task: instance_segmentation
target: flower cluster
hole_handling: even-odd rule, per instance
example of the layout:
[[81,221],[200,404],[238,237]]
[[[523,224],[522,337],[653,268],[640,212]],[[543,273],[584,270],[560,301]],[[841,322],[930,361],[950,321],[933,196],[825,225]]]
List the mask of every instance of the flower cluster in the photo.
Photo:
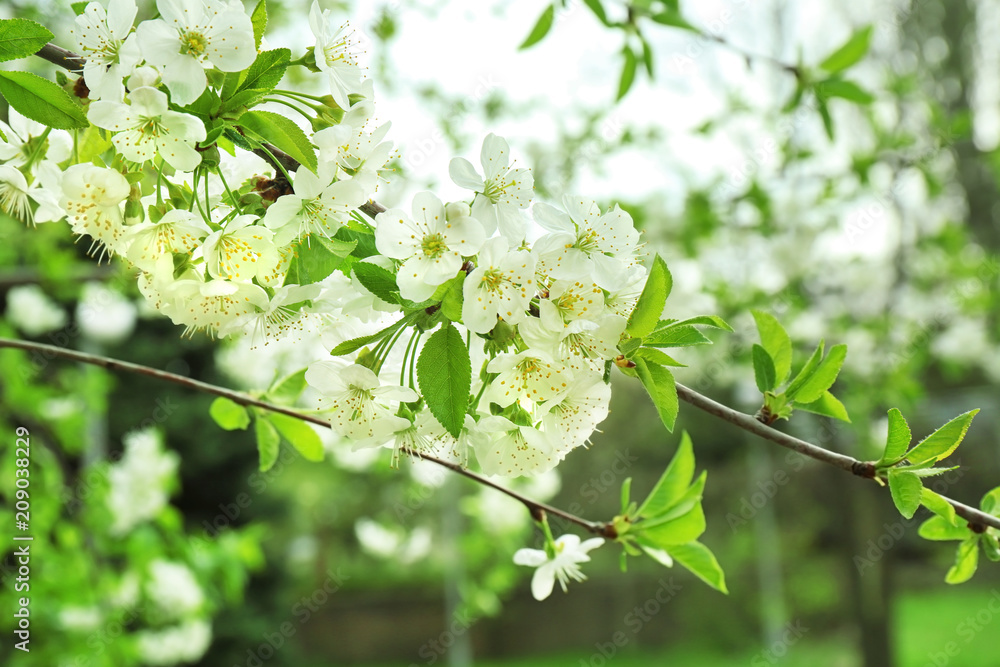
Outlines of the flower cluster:
[[[460,156],[450,162],[452,181],[470,191],[466,201],[444,202],[431,192],[418,193],[408,207],[383,210],[373,202],[392,150],[387,124],[374,123],[373,85],[366,80],[350,30],[314,4],[308,20],[316,41],[297,61],[288,49],[263,50],[255,24],[239,3],[216,0],[157,0],[158,18],[135,25],[135,0],[112,0],[107,9],[92,1],[77,18],[73,34],[82,55],[86,117],[93,128],[75,136],[32,123],[14,113],[0,152],[0,205],[9,213],[33,223],[66,220],[75,234],[90,237],[92,255],[120,258],[137,270],[139,290],[151,306],[186,329],[222,338],[248,336],[256,346],[294,335],[326,340],[338,358],[311,363],[306,376],[334,430],[357,447],[392,446],[396,454],[438,454],[468,464],[472,450],[482,472],[506,476],[534,475],[548,470],[587,440],[607,414],[611,391],[605,377],[647,276],[639,260],[639,237],[628,214],[616,206],[604,211],[587,197],[566,197],[561,208],[533,200],[532,172],[513,164],[507,141],[490,133],[483,143],[478,167]],[[444,395],[414,369],[454,363],[464,370],[468,400]],[[286,68],[298,65],[313,70],[328,90],[323,97],[277,90]],[[344,348],[339,325],[346,317],[369,325],[369,340]],[[438,327],[449,337],[444,353],[420,337]]]

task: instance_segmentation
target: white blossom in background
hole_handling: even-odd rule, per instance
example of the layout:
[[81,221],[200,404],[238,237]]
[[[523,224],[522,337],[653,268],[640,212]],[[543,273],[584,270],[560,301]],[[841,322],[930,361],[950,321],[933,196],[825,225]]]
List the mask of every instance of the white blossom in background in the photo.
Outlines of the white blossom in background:
[[314,52],[316,65],[327,77],[331,93],[336,103],[342,110],[350,109],[349,95],[362,93],[362,70],[358,63],[357,44],[352,38],[351,31],[346,23],[336,28],[332,25],[331,10],[320,10],[319,3],[314,0],[309,13],[309,24],[316,40]]
[[167,290],[173,302],[174,308],[164,311],[175,323],[186,325],[185,335],[191,336],[198,331],[204,331],[209,335],[219,334],[229,324],[241,316],[267,308],[268,298],[264,289],[254,283],[243,283],[219,279],[205,281],[194,277],[175,281]]
[[164,451],[159,433],[152,429],[130,432],[123,438],[124,454],[118,462],[110,465],[108,472],[108,479],[110,487],[107,502],[113,518],[111,533],[119,535],[129,532],[138,524],[155,518],[167,504],[169,497],[168,488],[175,478],[180,458],[172,451]]
[[99,283],[90,282],[84,285],[76,310],[76,322],[85,337],[102,344],[113,345],[121,342],[131,334],[134,328],[137,316],[137,310],[134,304],[117,291],[110,289]]
[[520,549],[514,555],[514,564],[537,568],[532,578],[531,588],[533,597],[540,601],[549,597],[557,580],[566,593],[569,580],[582,581],[586,579],[580,568],[580,564],[590,561],[589,552],[604,544],[604,538],[592,538],[582,542],[577,535],[567,534],[555,539],[555,555],[551,558],[544,550],[528,549]]
[[250,66],[257,57],[251,20],[239,3],[231,4],[213,0],[157,0],[157,8],[162,18],[141,22],[136,31],[143,58],[161,72],[162,80],[170,90],[172,102],[183,106],[194,102],[206,88],[207,79],[204,68],[211,65],[224,72],[238,72]]
[[472,215],[483,224],[488,237],[498,230],[511,246],[517,246],[524,239],[527,225],[521,210],[527,208],[533,196],[533,177],[528,169],[510,167],[509,147],[505,139],[491,133],[485,138],[481,152],[483,175],[479,174],[470,162],[464,158],[456,157],[451,161],[449,169],[452,180],[458,185],[478,193],[472,205]]
[[380,213],[376,218],[376,246],[383,255],[403,261],[396,276],[402,297],[420,303],[431,297],[438,286],[456,276],[463,263],[463,258],[477,254],[485,239],[481,225],[471,217],[448,217],[441,201],[430,192],[421,192],[413,198],[412,217],[400,209],[393,209]]
[[209,621],[202,619],[192,619],[167,628],[152,630],[143,630],[135,633],[138,649],[144,664],[159,667],[167,667],[181,663],[196,663],[207,651],[212,639],[212,629]]
[[6,317],[15,326],[30,337],[36,337],[48,332],[60,329],[66,325],[67,317],[65,311],[52,301],[38,285],[22,285],[12,287],[7,293],[7,300]]
[[81,14],[76,17],[74,28],[70,30],[76,41],[79,53],[86,61],[82,71],[89,92],[88,97],[93,100],[107,100],[120,101],[124,93],[123,80],[130,75],[141,59],[139,46],[135,35],[130,34],[137,11],[135,0],[110,0],[107,11],[97,2],[88,3]]
[[205,600],[203,591],[190,569],[184,564],[158,559],[149,564],[149,575],[144,587],[146,596],[157,609],[166,617],[172,619],[181,619],[189,617],[200,610]]
[[192,171],[201,161],[201,156],[195,149],[195,145],[206,138],[206,131],[203,122],[198,117],[169,110],[167,95],[158,89],[150,87],[138,87],[130,90],[127,104],[117,101],[98,100],[90,104],[87,116],[92,124],[114,133],[111,140],[122,156],[127,160],[141,164],[158,156],[179,171]]

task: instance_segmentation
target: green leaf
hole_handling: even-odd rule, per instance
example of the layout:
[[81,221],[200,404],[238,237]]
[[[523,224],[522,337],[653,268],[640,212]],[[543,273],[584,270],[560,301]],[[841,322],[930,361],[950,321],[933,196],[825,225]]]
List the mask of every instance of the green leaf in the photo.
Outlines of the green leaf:
[[640,38],[642,46],[642,58],[647,73],[651,80],[654,78],[654,58],[652,49],[646,39],[640,35]]
[[774,386],[782,384],[789,377],[792,355],[792,345],[791,340],[784,328],[774,316],[764,311],[754,310],[752,312],[761,340],[761,344],[773,361],[776,382]]
[[209,413],[218,426],[225,430],[245,430],[250,424],[250,416],[246,408],[225,397],[218,397],[213,402],[210,407]]
[[[648,361],[665,366],[682,367],[686,367],[686,365],[678,362],[674,359],[660,350],[653,348],[641,348],[636,352],[635,356],[639,357]],[[628,339],[631,340],[640,340],[638,339]]]
[[315,151],[302,129],[291,120],[279,114],[268,111],[255,110],[246,112],[239,117],[238,123],[243,129],[252,133],[286,153],[315,173],[317,166],[317,160]]
[[522,50],[527,49],[542,40],[548,33],[553,25],[555,10],[555,5],[550,5],[542,13],[527,37],[517,49]]
[[469,396],[471,385],[471,364],[469,354],[461,335],[450,323],[446,323],[443,327],[432,335],[425,344],[417,362],[417,377],[421,392],[432,414],[455,438],[460,437],[469,403]]
[[945,581],[949,584],[958,584],[963,583],[968,580],[975,574],[978,563],[978,537],[974,535],[963,541],[959,546],[956,553],[956,559],[955,563],[949,570],[946,575]]
[[227,75],[226,84],[222,91],[223,103],[221,108],[222,112],[232,111],[244,106],[249,106],[275,88],[280,82],[289,65],[291,53],[289,49],[281,48],[259,53],[254,62],[246,72],[235,75],[237,83],[234,90],[230,90],[233,73]]
[[375,296],[389,303],[399,303],[399,289],[396,283],[395,275],[390,271],[370,262],[359,262],[352,266],[354,274],[362,285]]
[[840,47],[831,53],[820,63],[819,67],[827,72],[836,73],[851,67],[862,59],[868,51],[872,33],[872,26],[869,25],[853,33],[849,39]]
[[876,466],[893,465],[902,460],[913,436],[905,418],[897,408],[893,408],[888,411],[888,434],[885,450],[881,458],[876,462]]
[[890,490],[893,501],[900,513],[907,519],[911,518],[920,505],[922,485],[920,478],[912,472],[901,472],[890,469],[888,476]]
[[667,567],[673,567],[673,558],[664,550],[657,547],[652,543],[645,540],[640,535],[636,540],[643,552],[654,560]]
[[280,447],[280,437],[274,425],[264,417],[259,415],[255,422],[255,433],[259,455],[259,470],[264,473],[273,466],[277,459]]
[[693,541],[686,544],[670,547],[669,554],[679,563],[713,588],[723,593],[728,594],[725,582],[724,572],[712,552],[700,542]]
[[618,348],[622,355],[623,355],[627,358],[631,358],[640,348],[643,342],[643,338],[627,338],[619,343]]
[[54,38],[53,33],[39,23],[21,18],[0,20],[0,62],[26,57],[34,54]]
[[680,28],[694,32],[700,33],[699,29],[686,21],[676,9],[670,9],[650,15],[651,20],[662,25]]
[[663,474],[637,512],[637,516],[643,518],[652,518],[662,514],[671,508],[683,495],[691,483],[695,468],[695,459],[691,439],[685,430],[682,434],[678,448]]
[[959,521],[954,508],[944,497],[925,487],[921,492],[921,504],[937,515],[941,517],[953,525],[957,525]]
[[254,36],[256,49],[260,48],[261,41],[267,25],[268,19],[266,7],[266,0],[259,0],[251,15],[251,20]]
[[319,436],[308,424],[297,418],[278,413],[269,413],[266,418],[273,423],[283,437],[306,459],[315,462],[323,461],[323,449],[322,442]]
[[643,339],[643,344],[650,347],[682,347],[707,344],[712,344],[712,340],[707,337],[692,325],[675,324],[652,333]]
[[769,353],[761,346],[757,344],[753,344],[752,349],[752,358],[756,385],[761,393],[766,393],[774,390],[776,386],[776,373],[774,361]]
[[809,412],[829,417],[850,423],[850,419],[847,410],[841,402],[828,391],[825,391],[822,396],[818,400],[808,403],[795,403],[795,408]]
[[411,318],[405,317],[404,318],[375,333],[359,337],[345,341],[337,345],[331,352],[331,356],[340,356],[348,354],[390,336],[403,326],[409,323]]
[[306,387],[306,382],[305,377],[306,369],[301,369],[275,382],[268,390],[266,394],[268,401],[282,405],[293,405],[298,399]]
[[971,530],[965,525],[957,526],[941,516],[933,516],[928,519],[919,527],[918,534],[923,538],[928,540],[937,541],[964,540],[972,536]]
[[616,100],[621,100],[629,91],[634,82],[637,64],[636,56],[627,45],[623,50],[623,66],[618,89]]
[[357,243],[342,241],[338,239],[328,239],[319,235],[311,235],[296,244],[293,254],[285,279],[285,284],[306,285],[319,282],[331,274],[344,263],[345,257],[351,253]]
[[0,93],[7,101],[9,105],[26,117],[54,129],[83,129],[89,126],[84,109],[76,102],[72,96],[56,84],[34,74],[17,71],[0,71]]
[[996,487],[984,495],[980,503],[980,509],[984,512],[996,516],[1000,516],[1000,487]]
[[789,384],[785,391],[786,396],[791,400],[794,399],[797,392],[805,382],[815,371],[822,360],[825,348],[825,341],[821,340],[816,349],[806,363],[795,377]]
[[846,344],[838,344],[831,348],[828,355],[823,359],[808,379],[803,383],[794,396],[796,403],[808,404],[820,399],[827,390],[834,384],[846,357],[847,349]]
[[656,254],[645,285],[635,307],[630,315],[625,332],[633,338],[644,338],[652,332],[657,325],[672,287],[672,277],[665,263],[660,256]]
[[928,436],[906,454],[906,458],[913,464],[928,462],[936,462],[948,457],[960,445],[974,417],[980,409],[974,409],[951,420]]
[[625,479],[620,492],[621,506],[621,514],[624,515],[627,511],[630,504],[630,493],[632,478],[630,477]]
[[706,526],[705,516],[701,504],[697,503],[688,513],[669,521],[652,523],[644,521],[634,524],[633,529],[636,535],[636,539],[642,543],[671,552],[673,546],[686,543],[694,540],[704,533]]
[[733,333],[734,329],[720,317],[712,315],[702,315],[679,321],[671,322],[664,327],[657,327],[657,330],[674,326],[678,327],[686,325],[702,325],[725,330]]
[[464,272],[462,274],[445,283],[446,289],[441,300],[441,310],[444,316],[449,320],[453,322],[461,322],[464,299],[463,286],[464,280],[466,276]]
[[980,535],[979,544],[982,546],[984,554],[991,562],[1000,562],[1000,542],[997,537],[988,533]]
[[825,132],[829,140],[833,141],[835,137],[835,132],[832,118],[827,105],[826,98],[825,98],[817,94],[817,109],[822,121]]
[[635,360],[637,374],[647,392],[651,398],[664,425],[672,433],[679,409],[675,380],[669,370],[657,364],[648,362],[640,358]]
[[817,83],[815,87],[818,96],[824,99],[835,98],[840,98],[860,104],[869,104],[874,102],[875,98],[872,94],[862,88],[857,84],[851,81],[835,78],[831,78],[824,81]]
[[610,26],[610,23],[608,19],[601,0],[584,0],[584,2],[605,26]]

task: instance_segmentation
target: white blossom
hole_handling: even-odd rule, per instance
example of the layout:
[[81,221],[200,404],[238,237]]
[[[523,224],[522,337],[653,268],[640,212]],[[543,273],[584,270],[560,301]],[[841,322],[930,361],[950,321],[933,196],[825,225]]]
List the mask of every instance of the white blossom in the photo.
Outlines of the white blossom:
[[84,79],[90,92],[88,97],[93,100],[101,99],[118,101],[122,99],[124,92],[123,80],[131,74],[141,57],[136,36],[130,34],[137,11],[136,0],[110,0],[107,11],[97,2],[90,2],[76,19],[74,27],[70,32],[75,38],[80,54],[86,61],[83,70]]
[[540,601],[549,597],[557,580],[566,593],[568,580],[582,581],[586,579],[579,567],[580,563],[590,562],[589,552],[603,544],[604,538],[592,538],[582,542],[577,535],[567,534],[556,539],[554,546],[555,554],[551,557],[546,551],[533,549],[520,549],[514,555],[514,564],[537,568],[532,578],[531,588],[533,597]]
[[33,337],[62,328],[67,323],[67,317],[65,311],[52,301],[38,285],[19,285],[9,288],[6,299],[7,303],[6,316],[11,323],[27,335]]
[[419,397],[411,388],[382,384],[378,376],[368,368],[358,365],[343,367],[336,362],[323,360],[311,364],[306,373],[306,381],[326,398],[322,403],[330,414],[332,428],[343,436],[358,441],[363,446],[380,446],[390,434],[407,426],[410,421],[393,415],[398,402],[413,402]]
[[300,168],[295,175],[293,187],[294,193],[281,196],[268,208],[263,219],[264,226],[275,232],[274,241],[277,246],[284,246],[298,239],[314,234],[330,239],[349,218],[349,213],[368,200],[360,184],[350,181],[330,182],[314,174],[305,168]]
[[513,247],[519,244],[525,236],[526,222],[520,211],[529,205],[533,194],[533,177],[528,169],[510,167],[509,146],[504,139],[491,133],[485,138],[481,152],[482,177],[468,160],[458,157],[451,161],[449,170],[453,181],[460,186],[477,192],[472,208],[472,215],[484,225],[487,235],[491,235],[498,229]]
[[507,252],[507,243],[501,236],[486,241],[478,255],[478,266],[465,280],[463,286],[464,301],[462,318],[466,327],[476,333],[485,334],[494,328],[498,317],[511,324],[516,324],[526,317],[526,310],[535,291],[535,259],[528,251]]
[[125,231],[122,204],[130,193],[130,184],[117,170],[86,164],[78,164],[70,167],[64,172],[62,184],[63,194],[60,204],[66,210],[71,227],[76,234],[92,236],[94,241],[91,247],[92,253],[97,243],[102,245],[100,256],[107,254],[113,255],[121,249],[121,241]]
[[533,476],[550,470],[558,463],[559,457],[552,437],[530,426],[516,424],[503,416],[488,416],[479,421],[473,440],[473,444],[477,459],[485,474],[512,477],[528,475]]
[[331,93],[338,106],[345,110],[350,108],[349,95],[362,93],[362,71],[358,63],[356,48],[357,44],[352,39],[350,29],[346,23],[336,28],[331,25],[331,10],[320,10],[319,3],[314,0],[309,13],[309,25],[316,39],[314,52],[316,65],[327,77]]

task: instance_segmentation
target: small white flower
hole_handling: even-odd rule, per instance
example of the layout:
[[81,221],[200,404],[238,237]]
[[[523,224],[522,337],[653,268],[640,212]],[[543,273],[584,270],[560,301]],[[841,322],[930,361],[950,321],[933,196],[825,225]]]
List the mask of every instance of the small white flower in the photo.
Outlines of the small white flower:
[[340,181],[332,183],[318,177],[305,167],[296,171],[293,185],[294,193],[281,196],[268,207],[263,219],[264,225],[275,232],[274,240],[275,246],[282,247],[300,238],[315,234],[330,239],[349,218],[349,213],[367,200],[363,189],[354,181]]
[[547,300],[541,300],[540,305],[541,318],[528,318],[519,325],[519,333],[529,347],[544,351],[574,371],[595,370],[603,368],[603,361],[619,356],[617,347],[628,320],[620,315],[607,314],[597,321],[578,319],[565,324],[558,314],[556,307]]
[[478,266],[463,282],[463,324],[475,333],[486,334],[494,328],[498,317],[511,324],[516,324],[526,317],[526,311],[535,291],[535,259],[528,251],[507,252],[507,242],[501,237],[487,240],[478,256]]
[[316,132],[313,136],[313,141],[319,150],[319,165],[318,172],[322,178],[349,178],[360,185],[365,193],[373,193],[377,188],[380,173],[391,156],[393,143],[384,140],[391,126],[389,121],[370,131],[366,128],[373,123],[374,105],[369,100],[355,104],[346,114],[339,124]]
[[[184,336],[190,336],[203,329],[210,335],[218,333],[228,324],[240,316],[265,309],[268,303],[267,294],[261,287],[252,283],[235,282],[219,279],[206,281],[190,275],[167,285],[159,285],[160,294],[169,297],[162,304],[158,304],[159,309],[175,323],[186,325]],[[161,281],[168,282],[169,278],[161,277]],[[169,264],[169,257],[164,257]]]
[[[39,165],[38,178],[29,186],[24,175],[20,170],[9,164],[0,165],[0,208],[11,216],[29,224],[49,222],[59,220],[65,216],[65,211],[58,205],[60,186],[58,182],[60,175],[56,166],[47,161]],[[32,208],[31,201],[37,205]]]
[[169,209],[158,222],[143,222],[129,227],[126,232],[127,249],[124,256],[143,271],[153,271],[157,260],[165,254],[181,253],[190,254],[211,231],[200,217],[191,211],[181,209]]
[[278,259],[278,253],[272,240],[273,234],[270,230],[255,224],[257,217],[250,215],[241,215],[229,221],[224,229],[210,234],[203,243],[202,250],[209,276],[237,282],[250,282],[255,277],[262,276],[273,269]]
[[129,433],[123,438],[124,455],[117,463],[112,464],[108,472],[109,490],[107,502],[113,518],[111,529],[113,534],[120,535],[128,532],[139,523],[155,518],[168,502],[167,488],[175,476],[179,461],[176,453],[163,450],[160,437],[155,431],[148,429]]
[[590,561],[589,552],[605,543],[603,538],[591,538],[581,543],[580,538],[572,533],[560,537],[555,540],[555,555],[551,558],[544,550],[528,549],[520,549],[514,555],[514,564],[537,568],[532,578],[531,588],[533,597],[540,601],[546,599],[551,593],[557,579],[566,593],[568,580],[581,581],[586,579],[578,564]]
[[349,95],[362,93],[362,71],[358,63],[356,44],[351,38],[350,29],[346,23],[335,29],[330,22],[330,10],[321,11],[318,2],[313,1],[309,16],[309,25],[316,39],[314,54],[316,65],[322,72],[326,73],[334,101],[344,110],[350,109]]
[[520,211],[530,204],[533,191],[533,177],[528,169],[509,167],[509,146],[504,139],[491,133],[485,138],[481,152],[481,162],[484,176],[480,175],[469,161],[463,158],[455,158],[451,161],[449,171],[453,181],[460,186],[477,192],[472,208],[472,215],[484,225],[487,235],[492,235],[498,228],[503,237],[514,247],[524,239],[526,223]]
[[100,258],[106,254],[113,255],[121,249],[121,241],[125,231],[122,204],[130,193],[130,185],[121,173],[113,169],[100,167],[89,164],[78,164],[70,167],[64,172],[62,184],[63,194],[60,204],[67,212],[69,222],[75,234],[91,236],[94,240],[90,249],[92,253],[97,244],[102,244]]
[[120,293],[96,282],[88,282],[84,287],[76,309],[76,321],[82,334],[89,339],[106,344],[117,344],[129,336],[134,328],[137,312],[134,304]]
[[183,623],[156,630],[142,630],[135,633],[136,645],[143,663],[151,666],[166,667],[182,663],[193,663],[199,661],[208,649],[212,639],[211,623],[202,619],[185,620]]
[[544,406],[545,414],[542,419],[542,427],[545,432],[553,434],[559,443],[556,452],[563,456],[573,449],[586,443],[598,425],[608,416],[611,393],[611,387],[603,381],[602,374],[596,371],[577,375],[567,390]]
[[277,289],[269,301],[266,308],[258,312],[249,312],[236,318],[219,330],[220,338],[236,333],[245,333],[251,337],[251,349],[255,349],[260,344],[266,345],[270,342],[280,340],[296,331],[301,331],[314,319],[318,322],[319,318],[304,309],[303,302],[317,298],[322,288],[319,284],[286,285]]
[[9,125],[0,120],[0,129],[6,138],[0,137],[0,160],[16,167],[20,167],[26,164],[39,148],[38,144],[43,134],[47,133],[47,145],[41,149],[45,159],[53,163],[60,163],[69,158],[72,150],[73,142],[69,133],[63,130],[52,130],[43,125],[20,114],[17,110],[10,108],[8,112]]
[[83,76],[89,90],[89,99],[121,100],[124,93],[123,80],[129,76],[141,58],[136,37],[130,34],[137,11],[136,0],[110,0],[107,12],[98,2],[90,2],[75,20],[75,27],[69,32],[75,37],[80,53],[86,60],[83,70]]
[[487,367],[488,372],[498,374],[486,389],[483,395],[486,406],[490,402],[506,407],[517,401],[526,409],[532,409],[535,405],[548,400],[567,389],[570,377],[562,365],[555,362],[542,352],[530,349],[516,354],[500,354],[490,361]]
[[489,416],[482,419],[478,424],[473,439],[473,444],[477,458],[484,473],[488,475],[497,475],[506,477],[533,476],[551,470],[559,460],[552,437],[530,426],[518,425],[501,416]]
[[200,586],[189,568],[183,564],[157,559],[152,562],[149,567],[150,577],[145,586],[146,595],[160,611],[170,618],[179,619],[187,617],[199,610],[204,602],[204,594]]
[[305,376],[307,383],[329,399],[332,428],[341,435],[359,441],[360,446],[380,446],[393,433],[409,425],[409,421],[393,415],[396,403],[416,401],[419,396],[411,388],[389,385],[382,385],[377,375],[368,368],[358,365],[343,367],[335,362],[323,360],[310,365]]
[[402,297],[417,302],[424,301],[432,295],[437,287],[455,276],[462,266],[464,257],[476,255],[485,240],[480,224],[470,217],[446,218],[444,206],[440,200],[429,192],[420,192],[413,198],[412,219],[401,209],[391,209],[376,216],[376,246],[383,255],[403,261],[396,277]]
[[192,171],[202,160],[194,145],[206,138],[206,132],[203,122],[194,116],[168,110],[168,96],[160,90],[150,87],[139,87],[129,92],[129,104],[102,100],[91,103],[88,112],[88,119],[95,125],[115,133],[112,137],[112,142],[125,159],[140,164],[152,159],[158,154],[177,171]]
[[183,106],[194,102],[206,88],[207,80],[204,68],[210,64],[224,72],[238,72],[250,66],[257,56],[251,20],[238,3],[224,3],[217,0],[157,0],[157,8],[162,18],[142,22],[136,30],[143,58],[161,71],[163,81],[170,90],[172,102]]

